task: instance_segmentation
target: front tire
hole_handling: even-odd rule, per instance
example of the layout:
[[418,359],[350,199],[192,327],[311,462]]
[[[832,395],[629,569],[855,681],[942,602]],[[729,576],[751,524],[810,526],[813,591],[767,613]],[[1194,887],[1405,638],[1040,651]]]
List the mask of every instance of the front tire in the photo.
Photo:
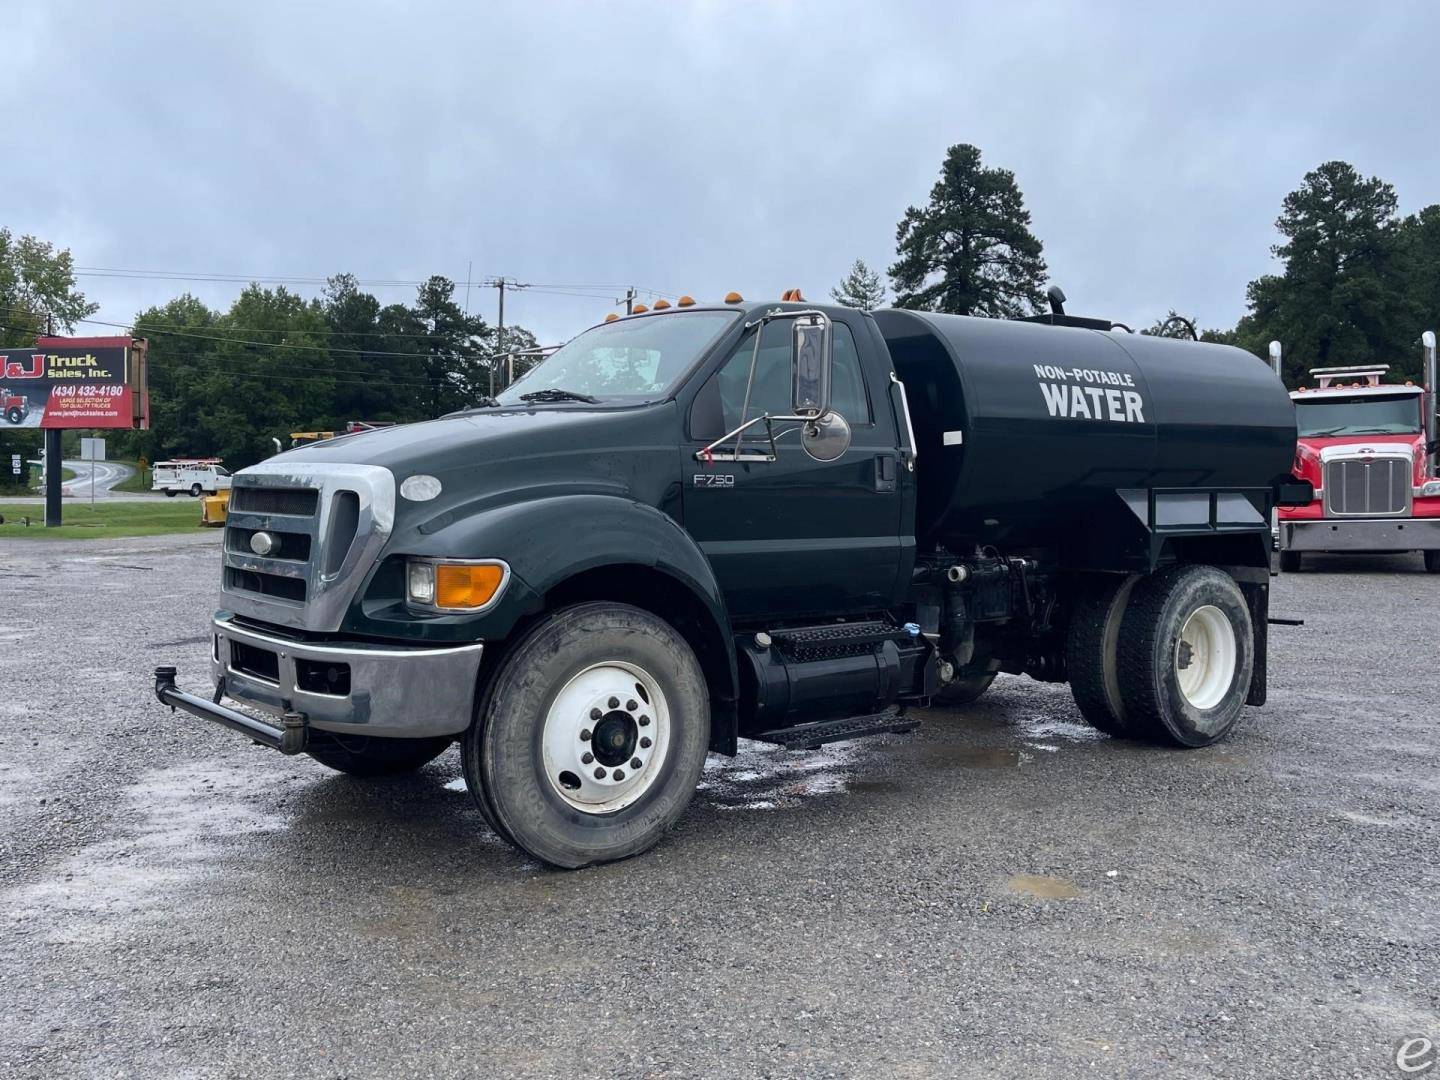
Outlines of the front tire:
[[416,770],[444,752],[453,740],[447,736],[415,739],[343,735],[312,731],[307,754],[329,768],[360,778],[372,778],[395,775]]
[[1189,748],[1208,746],[1226,735],[1241,716],[1254,668],[1254,637],[1249,608],[1233,578],[1212,566],[1187,565],[1167,569],[1143,579],[1135,587],[1125,614],[1117,650],[1119,687],[1127,725],[1144,738]]
[[12,407],[6,413],[6,418],[9,423],[13,425],[19,425],[26,417],[26,413],[17,407]]
[[482,709],[464,738],[463,761],[467,784],[484,814],[498,822],[501,835],[534,857],[557,867],[574,868],[626,858],[652,847],[677,820],[693,796],[709,748],[709,693],[699,664],[685,639],[669,624],[646,611],[628,605],[590,602],[563,609],[548,616],[520,639],[495,672]]
[[1293,573],[1300,572],[1302,568],[1302,552],[1290,550],[1283,550],[1280,554],[1280,571],[1287,573]]

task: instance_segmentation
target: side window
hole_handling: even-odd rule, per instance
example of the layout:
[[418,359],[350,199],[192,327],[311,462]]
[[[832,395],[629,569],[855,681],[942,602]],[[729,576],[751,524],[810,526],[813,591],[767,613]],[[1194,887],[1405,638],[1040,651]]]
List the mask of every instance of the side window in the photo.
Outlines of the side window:
[[[739,426],[755,343],[755,332],[747,333],[697,396],[691,419],[692,433],[698,438],[717,438]],[[778,416],[791,413],[791,321],[773,320],[764,326],[745,418],[750,419],[767,412]],[[849,327],[837,321],[833,325],[832,408],[853,425],[871,423],[871,415],[855,341]]]

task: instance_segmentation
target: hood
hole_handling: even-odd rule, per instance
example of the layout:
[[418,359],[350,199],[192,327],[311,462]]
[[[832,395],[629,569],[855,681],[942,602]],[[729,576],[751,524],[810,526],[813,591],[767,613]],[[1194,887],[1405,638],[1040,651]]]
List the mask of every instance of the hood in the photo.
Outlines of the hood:
[[1293,471],[1296,476],[1310,481],[1318,489],[1323,486],[1321,466],[1337,458],[1373,455],[1378,456],[1403,456],[1411,459],[1412,482],[1417,486],[1423,484],[1426,478],[1425,434],[1401,433],[1402,434],[1348,435],[1321,437],[1301,437],[1297,442],[1296,462]]

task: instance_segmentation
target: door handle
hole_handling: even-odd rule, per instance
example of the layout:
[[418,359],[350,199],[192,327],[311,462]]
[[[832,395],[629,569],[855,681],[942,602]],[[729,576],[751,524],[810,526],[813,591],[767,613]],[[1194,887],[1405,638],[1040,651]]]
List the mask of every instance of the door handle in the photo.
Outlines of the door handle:
[[880,492],[890,492],[896,490],[897,463],[896,457],[891,454],[881,454],[875,456],[875,491]]

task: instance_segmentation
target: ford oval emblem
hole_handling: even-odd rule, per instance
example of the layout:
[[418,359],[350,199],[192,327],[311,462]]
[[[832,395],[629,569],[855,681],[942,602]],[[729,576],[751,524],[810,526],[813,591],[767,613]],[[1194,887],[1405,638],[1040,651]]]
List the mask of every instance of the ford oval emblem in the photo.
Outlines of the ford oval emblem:
[[250,548],[256,555],[263,556],[268,555],[278,547],[275,536],[265,531],[258,531],[251,536],[249,543]]

